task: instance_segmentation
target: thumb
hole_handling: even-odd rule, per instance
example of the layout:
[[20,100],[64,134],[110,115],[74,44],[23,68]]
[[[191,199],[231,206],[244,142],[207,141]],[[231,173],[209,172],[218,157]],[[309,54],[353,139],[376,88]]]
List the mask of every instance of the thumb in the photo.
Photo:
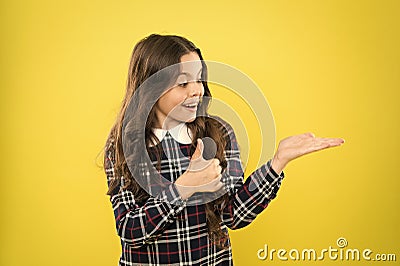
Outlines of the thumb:
[[202,158],[203,156],[204,145],[203,141],[199,138],[197,140],[197,145],[195,150],[192,156],[192,160],[199,159],[197,158]]

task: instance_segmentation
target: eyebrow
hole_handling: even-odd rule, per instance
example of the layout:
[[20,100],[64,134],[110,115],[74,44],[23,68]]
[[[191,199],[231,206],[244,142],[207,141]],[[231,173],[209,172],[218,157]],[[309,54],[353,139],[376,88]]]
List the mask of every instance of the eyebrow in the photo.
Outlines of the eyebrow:
[[[179,75],[187,75],[185,76],[191,75],[191,73],[185,72],[180,72]],[[198,73],[199,74],[202,72],[203,68],[202,67]]]

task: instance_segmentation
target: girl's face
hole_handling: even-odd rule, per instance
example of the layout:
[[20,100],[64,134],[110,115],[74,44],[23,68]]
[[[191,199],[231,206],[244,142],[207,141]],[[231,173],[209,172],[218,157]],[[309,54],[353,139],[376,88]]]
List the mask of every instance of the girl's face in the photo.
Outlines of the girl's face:
[[199,57],[196,52],[191,52],[182,56],[180,62],[182,63],[192,61],[191,63],[181,64],[181,71],[174,86],[164,92],[155,105],[156,123],[156,128],[170,129],[182,122],[192,122],[196,117],[197,108],[200,99],[204,93],[204,88],[201,79],[202,65]]

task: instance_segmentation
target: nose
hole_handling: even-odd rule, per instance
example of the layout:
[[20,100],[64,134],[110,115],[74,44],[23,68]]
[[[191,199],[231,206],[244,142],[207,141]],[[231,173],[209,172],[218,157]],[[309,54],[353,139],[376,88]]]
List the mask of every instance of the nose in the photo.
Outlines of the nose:
[[190,82],[190,88],[189,92],[191,97],[200,96],[202,96],[204,92],[204,90],[202,82],[192,81],[194,82]]

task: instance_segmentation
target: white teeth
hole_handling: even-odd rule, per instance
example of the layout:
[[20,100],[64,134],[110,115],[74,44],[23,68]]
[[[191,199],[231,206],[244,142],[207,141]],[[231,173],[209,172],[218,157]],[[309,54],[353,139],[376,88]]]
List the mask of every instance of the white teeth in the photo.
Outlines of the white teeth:
[[187,107],[192,108],[197,106],[197,104],[190,104],[186,105],[183,106]]

